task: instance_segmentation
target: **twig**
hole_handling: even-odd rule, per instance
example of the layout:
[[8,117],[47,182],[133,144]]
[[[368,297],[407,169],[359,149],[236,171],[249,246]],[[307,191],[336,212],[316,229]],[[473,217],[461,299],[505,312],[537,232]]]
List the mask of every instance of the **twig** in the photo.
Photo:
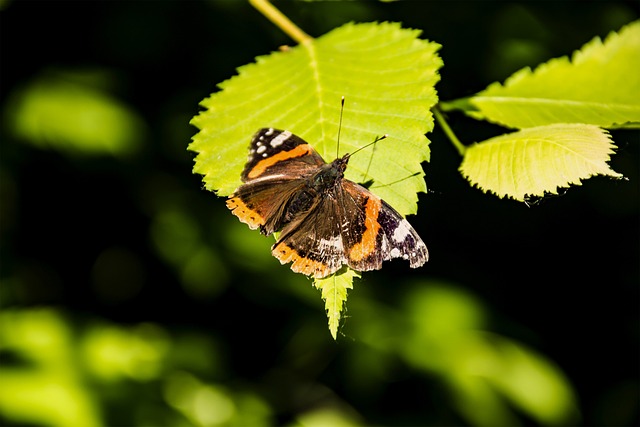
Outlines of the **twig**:
[[269,2],[269,0],[249,0],[249,3],[285,33],[299,44],[303,44],[311,42],[313,38],[304,32],[287,17]]
[[443,130],[451,142],[457,150],[461,156],[464,156],[466,148],[460,141],[453,132],[446,121],[444,117],[437,106],[432,107],[432,111],[436,120]]

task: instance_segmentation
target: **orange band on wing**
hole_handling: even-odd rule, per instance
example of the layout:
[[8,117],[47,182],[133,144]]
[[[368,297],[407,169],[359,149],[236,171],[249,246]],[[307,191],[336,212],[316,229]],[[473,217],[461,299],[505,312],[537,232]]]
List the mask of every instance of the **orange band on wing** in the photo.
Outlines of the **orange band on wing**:
[[313,149],[309,144],[302,144],[289,151],[283,151],[258,162],[247,175],[250,179],[260,176],[269,167],[281,161],[303,156],[311,153]]
[[231,210],[233,214],[239,218],[241,222],[246,223],[251,229],[255,229],[264,224],[265,222],[265,218],[261,216],[258,212],[250,208],[242,201],[240,197],[233,197],[233,196],[226,201],[227,207]]
[[317,278],[323,278],[334,272],[329,266],[321,262],[301,257],[295,250],[283,243],[279,243],[274,249],[272,253],[283,265],[289,262],[293,262],[291,268],[293,271]]
[[380,199],[373,197],[369,197],[365,206],[365,229],[361,240],[352,247],[349,252],[349,258],[356,262],[361,261],[375,252],[377,237],[380,227],[380,225],[377,220],[381,204]]

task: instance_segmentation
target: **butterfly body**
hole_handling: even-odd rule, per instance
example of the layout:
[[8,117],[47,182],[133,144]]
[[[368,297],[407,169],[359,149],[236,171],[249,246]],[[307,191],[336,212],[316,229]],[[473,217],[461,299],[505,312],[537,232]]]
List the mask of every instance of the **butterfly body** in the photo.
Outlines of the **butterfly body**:
[[290,262],[292,270],[318,278],[326,277],[346,265],[358,271],[380,269],[383,261],[395,258],[406,258],[414,268],[423,265],[428,259],[428,249],[411,225],[388,204],[365,188],[343,177],[351,155],[347,154],[328,163],[305,141],[289,132],[270,128],[259,129],[252,139],[249,157],[241,176],[244,183],[227,199],[227,206],[242,222],[266,235],[281,231],[279,238],[272,248],[272,254],[284,264]]

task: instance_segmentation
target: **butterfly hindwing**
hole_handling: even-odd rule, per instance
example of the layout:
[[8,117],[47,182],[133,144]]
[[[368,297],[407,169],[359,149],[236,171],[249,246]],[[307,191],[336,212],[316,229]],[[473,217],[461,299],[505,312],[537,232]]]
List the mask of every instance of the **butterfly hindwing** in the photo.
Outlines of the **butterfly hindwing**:
[[340,223],[338,214],[335,209],[339,206],[331,198],[317,198],[304,215],[300,215],[297,219],[291,222],[283,229],[279,239],[272,247],[272,254],[284,264],[292,261],[292,270],[303,274],[320,278],[328,276],[338,270],[342,265],[347,263],[344,254],[343,239],[340,230]]
[[413,268],[423,265],[428,259],[428,252],[426,246],[413,227],[396,211],[383,200],[363,187],[348,180],[343,180],[344,191],[356,202],[362,214],[356,216],[350,215],[352,223],[351,228],[358,231],[349,233],[347,240],[349,266],[360,271],[376,269],[381,268],[382,261],[398,258],[408,259]]
[[266,180],[258,180],[254,182],[250,182],[238,188],[227,201],[227,206],[238,218],[252,229],[260,228],[262,234],[269,235],[282,228],[285,217],[286,207],[301,184],[299,179],[288,180],[277,178]]

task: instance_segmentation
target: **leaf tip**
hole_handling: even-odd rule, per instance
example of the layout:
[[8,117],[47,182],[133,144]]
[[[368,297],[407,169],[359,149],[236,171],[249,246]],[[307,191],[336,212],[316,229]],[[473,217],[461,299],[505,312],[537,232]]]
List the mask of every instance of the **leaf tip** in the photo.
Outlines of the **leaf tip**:
[[314,286],[321,291],[322,298],[325,302],[325,310],[327,314],[329,330],[334,340],[336,341],[342,313],[346,303],[348,289],[353,289],[353,279],[361,277],[358,272],[346,267],[338,272],[325,278],[314,280]]

